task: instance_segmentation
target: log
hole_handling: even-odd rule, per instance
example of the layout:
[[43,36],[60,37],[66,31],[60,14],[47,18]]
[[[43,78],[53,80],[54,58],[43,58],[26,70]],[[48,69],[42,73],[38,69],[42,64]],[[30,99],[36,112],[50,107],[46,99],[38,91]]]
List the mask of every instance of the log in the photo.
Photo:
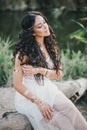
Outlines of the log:
[[63,81],[59,82],[54,80],[53,82],[57,85],[58,89],[62,91],[66,96],[74,102],[75,102],[79,99],[81,98],[79,97],[82,97],[87,89],[87,79],[85,78],[81,78],[76,80],[71,80]]

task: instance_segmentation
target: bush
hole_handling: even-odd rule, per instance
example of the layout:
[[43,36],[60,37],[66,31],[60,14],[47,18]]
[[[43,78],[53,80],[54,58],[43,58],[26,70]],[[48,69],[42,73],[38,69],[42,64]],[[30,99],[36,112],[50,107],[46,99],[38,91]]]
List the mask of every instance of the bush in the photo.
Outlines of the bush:
[[9,36],[8,38],[4,38],[0,37],[0,86],[7,83],[9,77],[12,71],[13,64],[12,60],[13,56],[12,52],[11,47],[13,44],[14,43],[10,40]]
[[83,77],[87,78],[87,55],[82,54],[81,51],[78,51],[77,53],[73,51],[70,53],[70,52],[68,49],[64,54],[64,51],[61,52],[62,61],[63,71],[63,79],[76,79],[82,77]]

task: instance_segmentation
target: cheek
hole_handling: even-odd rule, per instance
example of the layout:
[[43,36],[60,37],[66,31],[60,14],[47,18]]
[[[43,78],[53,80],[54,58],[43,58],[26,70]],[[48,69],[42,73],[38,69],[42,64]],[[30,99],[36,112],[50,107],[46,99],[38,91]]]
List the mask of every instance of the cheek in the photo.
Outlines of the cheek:
[[44,33],[43,29],[37,29],[36,31],[35,29],[35,34],[38,35],[42,36]]

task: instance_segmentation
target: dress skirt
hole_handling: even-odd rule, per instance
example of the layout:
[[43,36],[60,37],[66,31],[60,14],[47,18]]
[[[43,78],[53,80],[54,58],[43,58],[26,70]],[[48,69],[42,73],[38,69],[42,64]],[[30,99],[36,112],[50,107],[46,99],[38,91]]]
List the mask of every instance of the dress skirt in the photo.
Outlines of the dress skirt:
[[50,105],[51,105],[54,111],[53,112],[53,116],[51,120],[45,120],[40,111],[35,103],[33,103],[29,100],[16,91],[15,98],[15,107],[18,112],[22,114],[26,115],[31,123],[32,127],[33,125],[34,130],[87,130],[87,123],[85,119],[84,119],[82,115],[71,101],[59,90],[58,89],[56,85],[49,79],[45,77],[44,79],[44,83],[43,85],[39,85],[36,81],[33,76],[24,76],[23,80],[23,84],[34,94],[38,97],[42,99],[45,103],[46,102]]

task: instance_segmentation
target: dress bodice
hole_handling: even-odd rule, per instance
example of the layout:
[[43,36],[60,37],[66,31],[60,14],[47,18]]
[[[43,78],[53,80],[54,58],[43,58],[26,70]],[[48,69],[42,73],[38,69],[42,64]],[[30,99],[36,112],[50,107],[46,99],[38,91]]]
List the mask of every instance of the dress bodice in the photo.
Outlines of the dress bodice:
[[53,67],[53,63],[50,57],[50,55],[46,60],[47,64],[48,62],[48,66],[51,70]]

